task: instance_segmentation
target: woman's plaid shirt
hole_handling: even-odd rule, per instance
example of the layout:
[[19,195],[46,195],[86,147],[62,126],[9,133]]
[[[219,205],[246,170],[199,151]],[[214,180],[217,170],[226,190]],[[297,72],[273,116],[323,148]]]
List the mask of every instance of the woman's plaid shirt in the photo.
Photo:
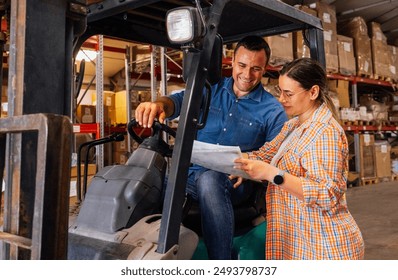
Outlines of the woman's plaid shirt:
[[267,212],[266,259],[363,259],[364,253],[364,242],[359,228],[348,210],[345,196],[348,171],[348,145],[344,130],[332,116],[331,111],[323,103],[309,120],[299,126],[298,118],[294,118],[286,122],[279,135],[270,142],[265,143],[259,150],[250,154],[250,158],[255,158],[270,162],[283,141],[290,133],[294,133],[283,154],[276,164],[278,168],[298,177],[300,177],[304,194],[304,202],[279,187],[269,183],[266,196]]

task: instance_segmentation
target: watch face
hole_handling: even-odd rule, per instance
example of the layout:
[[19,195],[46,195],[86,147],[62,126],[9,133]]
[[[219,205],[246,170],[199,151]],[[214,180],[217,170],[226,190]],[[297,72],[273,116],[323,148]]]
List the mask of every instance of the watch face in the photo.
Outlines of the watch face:
[[276,175],[274,178],[274,184],[280,185],[281,184],[285,181],[284,180],[283,176],[279,175]]

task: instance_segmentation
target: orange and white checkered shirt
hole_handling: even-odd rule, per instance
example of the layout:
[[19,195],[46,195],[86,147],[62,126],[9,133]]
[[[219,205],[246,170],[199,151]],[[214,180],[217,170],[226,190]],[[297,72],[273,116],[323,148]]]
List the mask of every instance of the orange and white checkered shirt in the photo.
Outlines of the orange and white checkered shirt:
[[310,119],[300,126],[296,117],[286,122],[279,135],[270,142],[265,143],[259,150],[248,155],[251,159],[255,158],[270,162],[287,136],[293,132],[291,140],[286,146],[283,154],[276,164],[278,168],[300,178],[304,195],[304,201],[300,200],[286,191],[275,185],[269,183],[266,196],[267,212],[266,259],[298,259],[302,260],[313,259],[321,260],[332,259],[364,259],[364,243],[361,232],[348,209],[345,196],[348,171],[348,146],[344,130],[332,116],[331,111],[323,103]]

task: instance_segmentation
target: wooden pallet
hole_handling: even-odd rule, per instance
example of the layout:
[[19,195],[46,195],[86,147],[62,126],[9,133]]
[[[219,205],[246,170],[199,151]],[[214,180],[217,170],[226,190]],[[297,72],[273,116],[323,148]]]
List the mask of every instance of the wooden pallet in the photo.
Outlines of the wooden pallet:
[[359,125],[358,121],[357,121],[341,120],[342,125],[350,126],[354,126]]
[[378,178],[378,181],[379,183],[384,182],[389,182],[393,179],[392,178],[391,176],[385,176],[387,177],[382,177]]
[[371,79],[373,78],[373,74],[368,73],[359,71],[357,73],[358,78],[359,77]]
[[394,121],[378,120],[367,121],[363,120],[350,121],[348,120],[340,120],[340,122],[342,125],[349,126],[398,126],[398,122]]
[[398,122],[396,121],[383,121],[385,120],[379,122],[384,126],[398,126]]
[[339,72],[337,68],[330,67],[326,69],[326,71],[328,75],[339,74]]
[[392,82],[392,78],[388,76],[378,75],[379,74],[374,74],[374,79],[377,80],[389,82]]
[[372,126],[376,125],[376,121],[369,121],[359,120],[357,121],[358,125],[367,126]]
[[378,178],[373,178],[373,177],[371,178],[361,178],[360,182],[360,186],[362,186],[376,184],[379,182]]

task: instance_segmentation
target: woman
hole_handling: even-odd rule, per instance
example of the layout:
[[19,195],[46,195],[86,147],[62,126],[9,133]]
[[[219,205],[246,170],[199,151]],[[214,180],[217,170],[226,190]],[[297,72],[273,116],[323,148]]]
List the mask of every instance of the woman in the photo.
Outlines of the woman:
[[[302,58],[286,64],[280,72],[279,83],[280,101],[291,118],[284,126],[280,134],[271,141],[266,143],[257,151],[246,154],[246,158],[236,159],[237,167],[255,179],[269,182],[266,196],[267,212],[266,259],[364,259],[364,242],[359,228],[348,210],[345,196],[348,171],[348,146],[344,131],[338,122],[334,106],[328,94],[326,73],[321,65],[309,58]],[[241,183],[239,179],[235,187]]]

